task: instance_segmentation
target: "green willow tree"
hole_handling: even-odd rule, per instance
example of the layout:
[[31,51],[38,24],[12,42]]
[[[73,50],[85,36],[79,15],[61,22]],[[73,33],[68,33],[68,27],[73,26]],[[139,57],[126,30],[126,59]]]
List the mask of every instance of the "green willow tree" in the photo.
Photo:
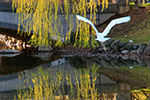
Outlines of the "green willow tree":
[[[54,44],[52,45],[58,46],[62,46],[63,42],[62,44],[61,38],[66,37],[64,39],[65,43],[69,41],[70,41],[71,34],[73,27],[73,15],[77,15],[75,14],[81,15],[85,17],[87,17],[87,11],[89,11],[90,15],[90,20],[95,23],[96,21],[96,17],[97,7],[98,5],[102,5],[102,9],[103,11],[105,7],[108,7],[108,0],[69,0],[20,0],[13,0],[12,8],[15,9],[19,20],[18,31],[20,31],[20,26],[22,26],[24,30],[28,32],[27,34],[30,35],[32,31],[33,34],[30,41],[31,43],[32,44],[48,46]],[[89,45],[90,34],[89,33],[89,25],[83,22],[79,23],[79,21],[76,21],[77,25],[77,29],[75,34],[75,39],[74,46],[81,46],[88,47]],[[65,36],[63,36],[62,32],[64,27],[61,21],[60,13],[64,16],[67,21],[69,25],[68,31]],[[94,46],[95,41],[93,36],[91,40],[91,44]],[[52,39],[53,38],[59,40],[53,44]],[[92,34],[95,34],[93,30]]]

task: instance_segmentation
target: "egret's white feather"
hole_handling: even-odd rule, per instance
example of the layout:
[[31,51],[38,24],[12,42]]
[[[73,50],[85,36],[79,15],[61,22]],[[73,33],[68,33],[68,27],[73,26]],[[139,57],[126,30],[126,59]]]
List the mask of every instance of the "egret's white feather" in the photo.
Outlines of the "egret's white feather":
[[130,19],[130,16],[128,16],[126,17],[118,18],[111,21],[109,24],[102,33],[101,35],[103,36],[107,36],[107,35],[113,26],[117,24],[125,23],[129,21],[130,21],[131,17]]
[[105,38],[103,37],[107,36],[112,27],[117,24],[125,23],[131,20],[130,16],[119,18],[112,20],[105,29],[102,33],[98,32],[98,31],[92,22],[88,19],[84,17],[77,15],[76,14],[77,19],[88,23],[93,27],[95,31],[97,36],[96,40],[101,41],[99,42],[103,42],[111,38]]
[[77,19],[88,23],[92,26],[96,33],[97,36],[99,32],[98,31],[92,22],[88,19],[84,17],[77,15],[76,14]]

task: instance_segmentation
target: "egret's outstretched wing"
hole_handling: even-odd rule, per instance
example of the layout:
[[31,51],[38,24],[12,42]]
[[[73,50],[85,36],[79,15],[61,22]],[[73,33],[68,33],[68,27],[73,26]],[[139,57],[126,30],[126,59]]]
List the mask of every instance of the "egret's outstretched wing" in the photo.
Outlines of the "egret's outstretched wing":
[[88,19],[79,15],[76,15],[77,19],[88,23],[93,27],[96,33],[97,36],[99,32],[98,31],[92,22]]
[[104,36],[106,36],[109,32],[112,27],[117,24],[125,23],[131,20],[130,16],[125,17],[119,18],[118,18],[111,21],[109,24],[102,33],[101,35]]

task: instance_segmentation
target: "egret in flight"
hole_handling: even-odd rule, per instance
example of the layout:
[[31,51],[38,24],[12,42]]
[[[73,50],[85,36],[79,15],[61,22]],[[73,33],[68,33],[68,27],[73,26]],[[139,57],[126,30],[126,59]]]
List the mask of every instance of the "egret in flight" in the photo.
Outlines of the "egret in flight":
[[98,32],[98,31],[92,22],[88,19],[84,17],[77,15],[76,14],[77,19],[88,23],[93,27],[96,33],[97,38],[95,39],[101,42],[103,42],[110,39],[111,38],[107,38],[104,36],[107,36],[112,27],[117,24],[125,23],[131,20],[130,16],[119,18],[112,20],[101,34],[101,32]]

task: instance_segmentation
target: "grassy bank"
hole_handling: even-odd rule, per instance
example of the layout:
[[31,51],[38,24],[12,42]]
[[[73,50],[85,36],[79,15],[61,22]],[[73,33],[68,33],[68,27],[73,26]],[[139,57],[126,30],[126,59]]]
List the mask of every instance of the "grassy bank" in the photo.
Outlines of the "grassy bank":
[[[150,41],[150,14],[147,8],[137,8],[134,6],[135,7],[131,7],[129,12],[125,14],[121,15],[117,15],[112,17],[111,19],[110,17],[110,21],[115,18],[117,18],[125,16],[131,16],[131,21],[127,23],[116,25],[112,28],[110,32],[109,37],[122,40],[122,41],[126,41],[133,40],[134,43],[149,43]],[[98,26],[98,28],[100,32],[108,25],[109,21],[107,22],[102,25]]]
[[148,88],[150,87],[149,83],[150,85],[150,69],[149,67],[145,67],[133,66],[133,68],[126,67],[118,68],[114,68],[112,69],[106,68],[99,70],[100,72],[101,73],[111,78],[117,82],[124,82],[130,84],[132,89],[135,90],[133,89]]
[[149,43],[150,41],[150,19],[148,15],[144,20],[139,23],[136,24],[138,25],[135,25],[131,26],[130,31],[129,31],[125,34],[127,35],[121,36],[115,39],[120,39],[124,41],[127,41],[132,40],[136,43]]

